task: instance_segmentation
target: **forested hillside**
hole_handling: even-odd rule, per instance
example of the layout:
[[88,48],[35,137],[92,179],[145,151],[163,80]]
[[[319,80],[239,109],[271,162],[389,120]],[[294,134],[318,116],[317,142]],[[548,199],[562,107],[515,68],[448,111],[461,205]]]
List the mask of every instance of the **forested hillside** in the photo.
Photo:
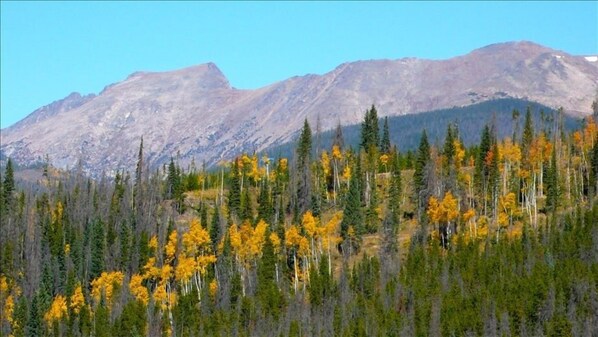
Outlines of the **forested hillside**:
[[[551,125],[559,112],[544,105],[522,99],[510,98],[500,98],[464,106],[405,115],[388,117],[388,121],[391,143],[398,145],[401,152],[412,151],[417,148],[422,132],[425,128],[431,143],[440,144],[444,138],[447,126],[451,124],[457,126],[460,132],[460,139],[464,145],[469,146],[479,143],[481,134],[480,130],[487,124],[491,123],[496,126],[497,138],[501,140],[507,137],[512,137],[514,133],[520,133],[523,118],[527,109],[531,111],[533,121],[536,126]],[[340,126],[346,146],[359,147],[360,140],[361,124]],[[270,154],[291,157],[296,146],[295,141],[271,147],[263,151]],[[314,136],[314,143],[319,141],[322,148],[330,148],[337,130],[329,130]],[[564,129],[570,131],[580,127],[582,119],[572,117],[568,115],[562,115]]]
[[531,108],[512,119],[505,139],[504,123],[491,122],[475,131],[480,140],[471,146],[463,143],[474,132],[449,123],[441,139],[433,142],[424,131],[415,151],[407,153],[386,121],[379,119],[374,106],[365,113],[357,146],[347,146],[342,132],[335,132],[330,145],[319,145],[309,122],[305,122],[292,156],[271,158],[262,154],[245,154],[210,171],[192,165],[181,168],[175,160],[157,170],[150,170],[141,139],[135,172],[119,172],[114,179],[91,180],[76,169],[66,173],[46,164],[36,183],[17,180],[10,159],[1,177],[0,264],[0,336],[513,336],[598,336],[598,125],[598,105],[594,104],[595,117],[585,119],[578,130],[567,131],[562,113],[553,111],[549,120],[534,121]]

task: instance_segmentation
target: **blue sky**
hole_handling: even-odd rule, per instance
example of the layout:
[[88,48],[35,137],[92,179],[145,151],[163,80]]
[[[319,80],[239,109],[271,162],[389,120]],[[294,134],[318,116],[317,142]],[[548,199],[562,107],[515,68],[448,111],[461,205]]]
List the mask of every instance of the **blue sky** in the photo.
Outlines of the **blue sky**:
[[235,88],[256,88],[296,75],[325,73],[343,62],[367,59],[414,57],[442,59],[464,54],[472,50],[492,43],[519,40],[528,40],[577,55],[598,54],[598,1],[586,2],[260,2],[168,2],[15,2],[1,1],[1,12],[1,128],[6,127],[18,121],[37,108],[76,91],[83,94],[100,92],[105,86],[122,80],[135,71],[165,71],[207,62],[215,62]]

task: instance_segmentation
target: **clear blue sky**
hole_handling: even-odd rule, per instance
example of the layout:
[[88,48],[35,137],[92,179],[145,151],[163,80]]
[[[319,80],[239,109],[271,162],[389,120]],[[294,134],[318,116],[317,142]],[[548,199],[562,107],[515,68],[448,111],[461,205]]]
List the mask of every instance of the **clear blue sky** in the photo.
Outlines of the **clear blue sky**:
[[83,94],[100,92],[106,85],[120,81],[135,70],[164,71],[212,61],[222,70],[235,88],[255,88],[296,75],[327,72],[343,62],[367,59],[414,57],[441,59],[464,54],[472,50],[492,43],[516,40],[529,40],[574,54],[598,54],[598,2],[423,2],[327,2],[323,3],[301,2],[253,2],[231,3],[201,2],[131,2],[127,3],[83,2],[13,2],[1,1],[1,127],[8,127],[37,108],[76,91]]

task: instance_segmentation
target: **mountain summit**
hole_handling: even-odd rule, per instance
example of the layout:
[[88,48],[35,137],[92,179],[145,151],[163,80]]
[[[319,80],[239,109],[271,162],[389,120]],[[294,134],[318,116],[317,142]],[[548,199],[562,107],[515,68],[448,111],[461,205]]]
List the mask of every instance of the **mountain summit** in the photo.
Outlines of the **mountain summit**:
[[215,64],[210,63],[168,72],[136,72],[121,82],[110,85],[97,95],[82,96],[76,93],[39,109],[11,127],[2,130],[0,151],[23,165],[34,162],[46,156],[58,167],[73,167],[80,160],[86,170],[92,172],[122,168],[134,168],[139,141],[143,135],[147,159],[154,165],[163,163],[176,155],[184,162],[193,160],[213,164],[244,151],[258,151],[268,146],[290,140],[307,117],[314,128],[319,115],[322,130],[334,127],[339,120],[342,124],[359,123],[366,108],[375,103],[381,115],[400,115],[456,106],[462,106],[503,97],[523,98],[554,107],[562,106],[567,114],[578,116],[587,115],[598,90],[598,64],[590,57],[576,56],[529,42],[510,42],[490,45],[473,51],[466,55],[444,60],[428,60],[412,58],[360,61],[342,64],[326,74],[295,77],[253,90],[234,89]]

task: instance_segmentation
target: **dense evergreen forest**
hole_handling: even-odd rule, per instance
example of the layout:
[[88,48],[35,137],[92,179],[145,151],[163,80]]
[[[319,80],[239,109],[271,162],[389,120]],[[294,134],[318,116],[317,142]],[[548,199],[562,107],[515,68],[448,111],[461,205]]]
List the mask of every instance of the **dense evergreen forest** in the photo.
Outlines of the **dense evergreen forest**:
[[210,172],[192,165],[181,168],[175,160],[157,169],[145,160],[141,139],[136,172],[118,172],[115,177],[93,180],[76,169],[66,173],[46,164],[36,184],[18,180],[10,159],[0,179],[0,336],[511,336],[598,336],[598,106],[594,103],[595,116],[586,118],[579,130],[567,131],[561,111],[555,111],[551,120],[534,121],[531,110],[513,112],[511,133],[503,138],[496,122],[477,130],[480,142],[466,147],[460,127],[449,123],[442,142],[435,146],[424,130],[416,151],[399,153],[387,121],[379,119],[374,105],[365,114],[357,147],[346,146],[340,127],[333,134],[331,145],[321,146],[306,120],[292,157],[271,158],[263,154],[244,154]]

